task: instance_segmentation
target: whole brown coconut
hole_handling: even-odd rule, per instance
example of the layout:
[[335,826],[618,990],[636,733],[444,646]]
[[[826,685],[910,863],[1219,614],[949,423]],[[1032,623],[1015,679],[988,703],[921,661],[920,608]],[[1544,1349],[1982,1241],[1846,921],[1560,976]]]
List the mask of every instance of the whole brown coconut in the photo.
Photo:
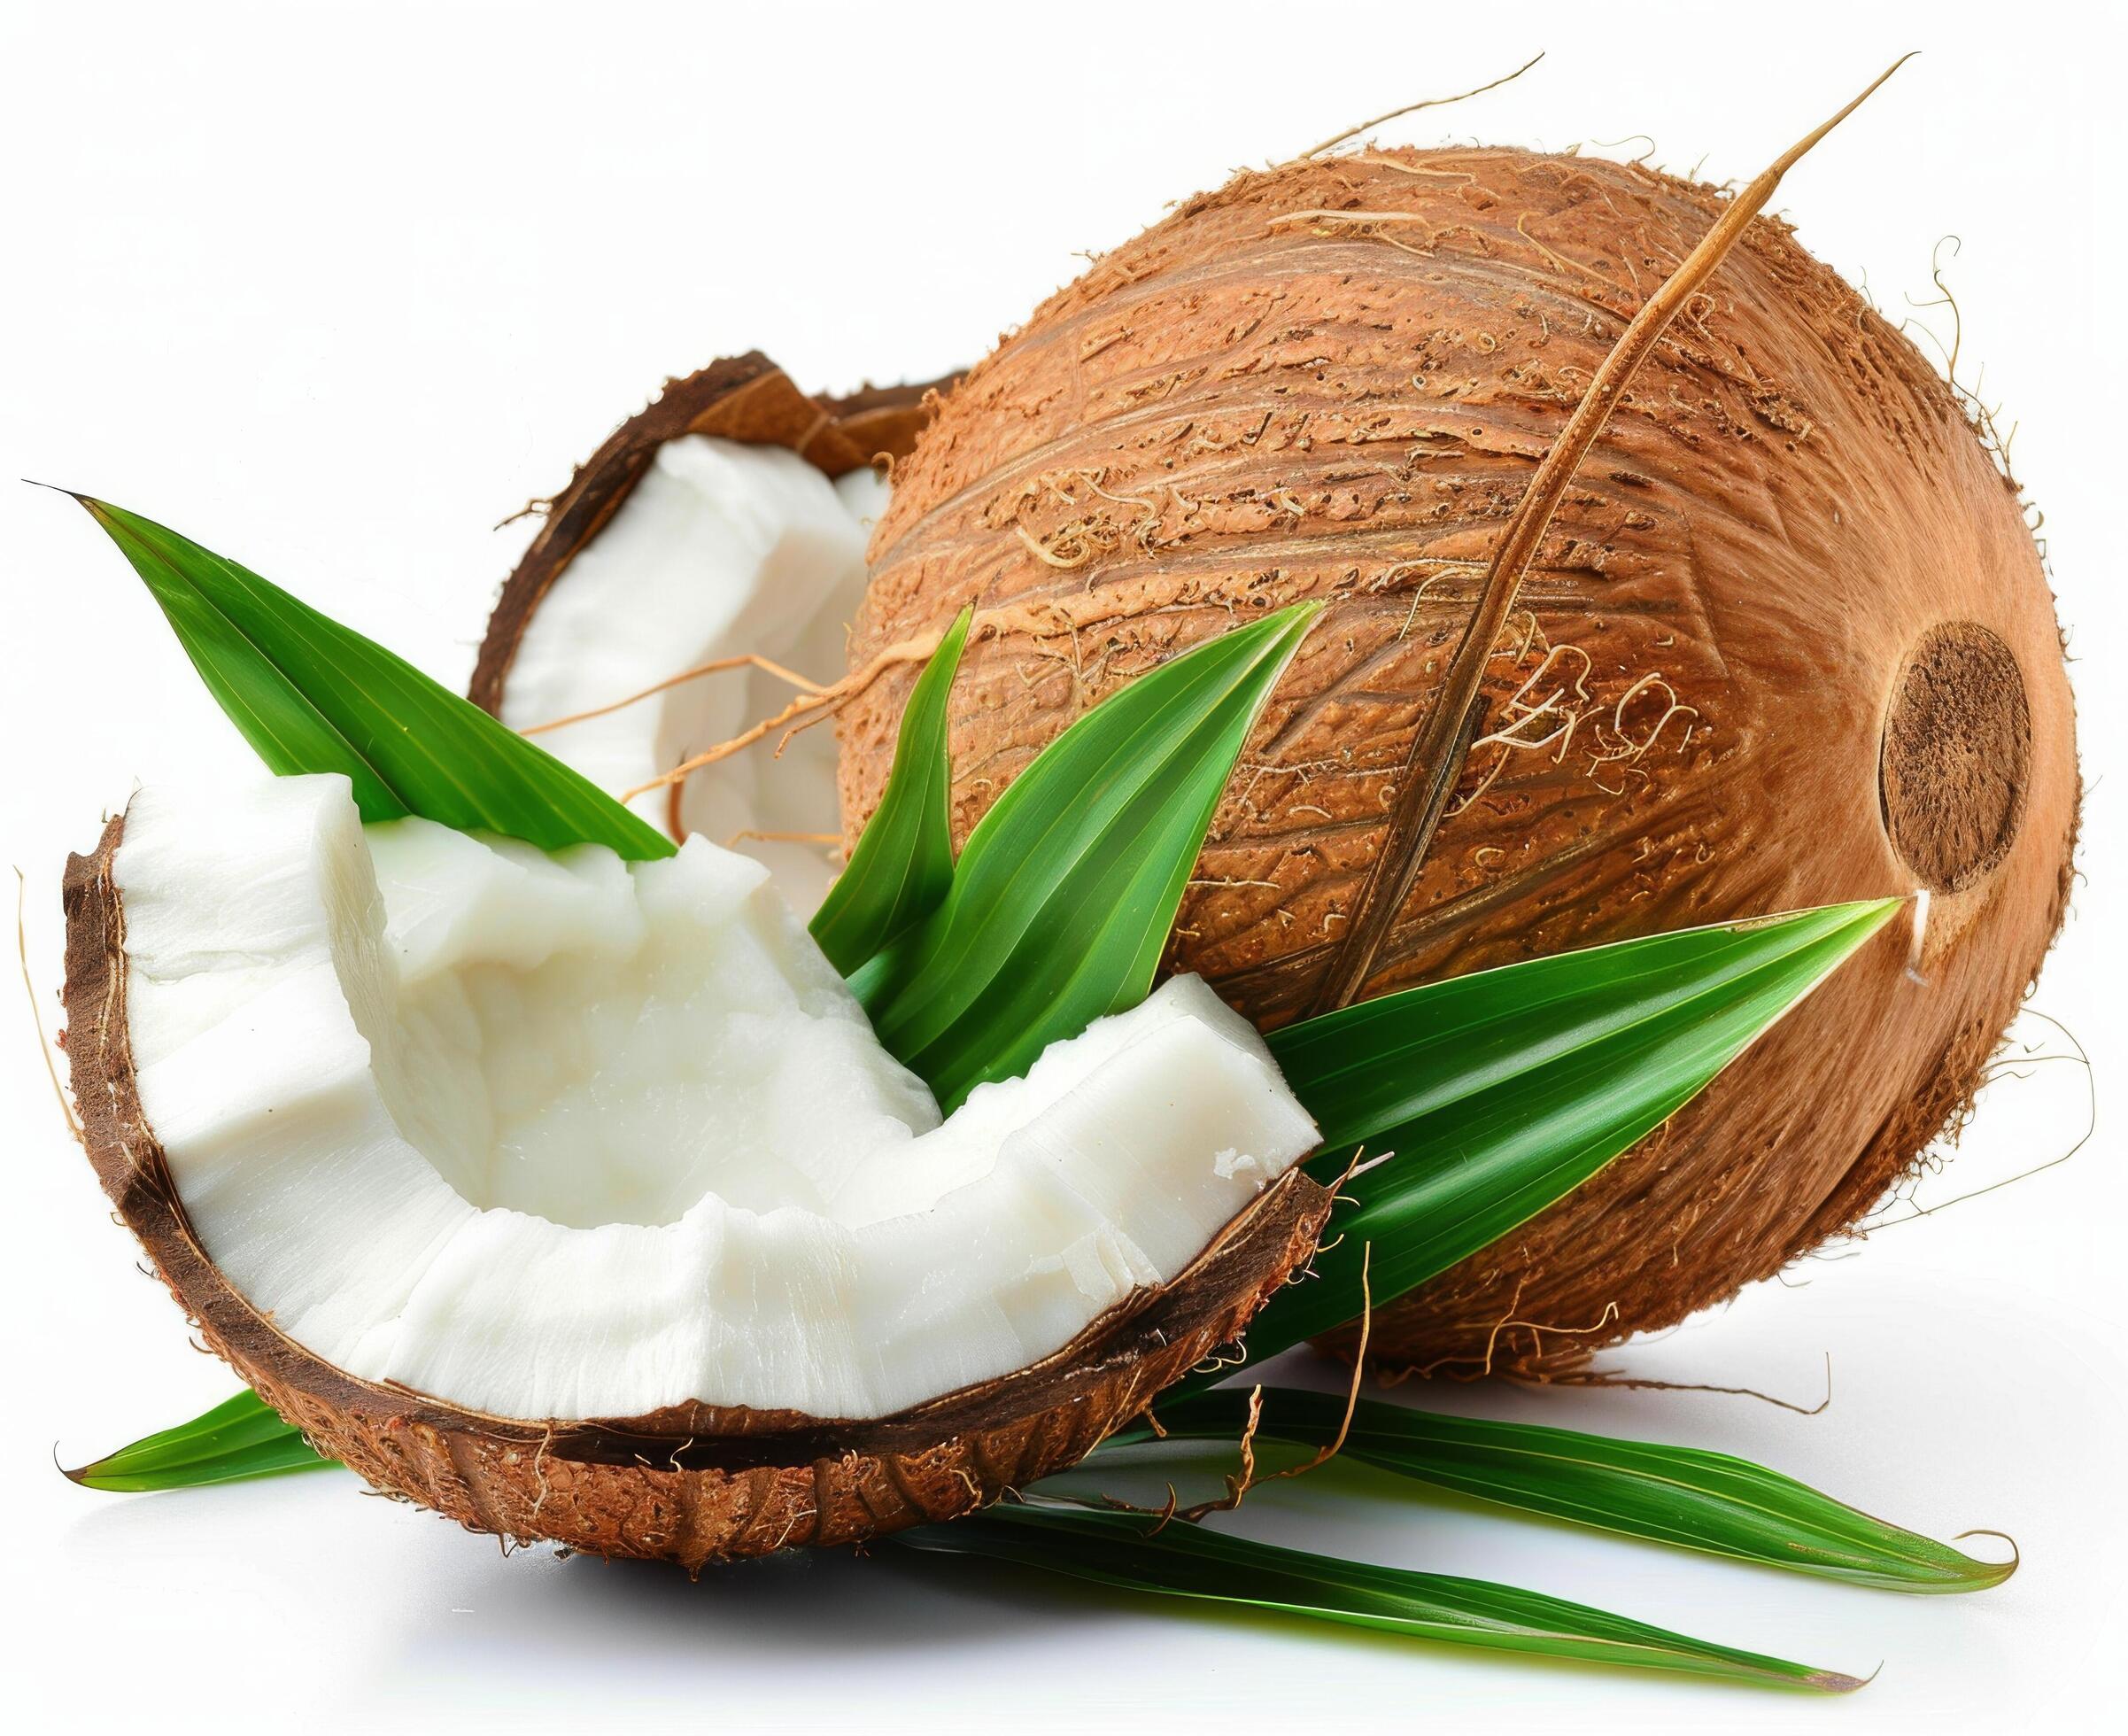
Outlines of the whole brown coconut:
[[[955,821],[961,834],[1061,727],[1133,676],[1251,612],[1308,597],[1332,606],[1267,709],[1219,815],[1168,954],[1267,1028],[1354,997],[1568,948],[1824,902],[1926,890],[1922,934],[1885,933],[1670,1123],[1570,1197],[1375,1318],[1373,1345],[1385,1368],[1545,1368],[1720,1300],[1859,1220],[1964,1106],[2062,918],[2078,796],[2071,704],[2050,595],[2014,489],[1925,359],[1775,221],[1756,220],[1632,380],[1567,492],[1484,664],[1479,709],[1446,723],[1442,753],[1408,767],[1517,502],[1627,323],[1725,209],[1718,192],[1636,166],[1503,149],[1371,151],[1241,174],[1096,263],[953,389],[897,472],[850,667],[978,607],[952,711]],[[841,713],[846,829],[853,839],[878,800],[914,670],[899,666]]]

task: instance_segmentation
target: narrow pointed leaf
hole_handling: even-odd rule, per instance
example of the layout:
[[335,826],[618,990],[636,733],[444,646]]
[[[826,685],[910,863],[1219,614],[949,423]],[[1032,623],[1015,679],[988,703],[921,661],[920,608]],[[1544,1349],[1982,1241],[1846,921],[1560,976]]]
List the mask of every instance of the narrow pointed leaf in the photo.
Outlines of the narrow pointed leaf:
[[1287,1549],[1187,1523],[1172,1523],[1155,1532],[1143,1516],[1044,1502],[996,1505],[958,1521],[898,1534],[892,1541],[915,1549],[993,1557],[1110,1585],[1523,1655],[1678,1671],[1762,1686],[1845,1692],[1861,1685],[1855,1678],[1697,1639],[1567,1600],[1490,1583],[1354,1562]]
[[82,1485],[112,1492],[157,1492],[233,1482],[250,1481],[296,1472],[334,1468],[338,1462],[321,1458],[291,1430],[290,1436],[217,1453],[213,1458],[190,1463],[152,1467],[133,1471],[107,1470],[99,1466],[88,1467],[69,1475]]
[[66,1473],[74,1481],[90,1487],[112,1491],[151,1491],[245,1480],[294,1470],[325,1468],[337,1462],[320,1457],[301,1435],[248,1389],[187,1423],[143,1438],[94,1463]]
[[948,632],[917,682],[905,709],[886,787],[845,868],[809,924],[813,937],[839,972],[847,975],[874,957],[943,901],[954,878],[947,703],[972,616],[965,608]]
[[154,1466],[184,1463],[212,1457],[221,1452],[238,1450],[290,1431],[290,1427],[251,1389],[245,1389],[188,1422],[142,1438],[85,1469],[104,1471],[133,1470]]
[[[1656,1542],[1879,1588],[1921,1593],[1981,1590],[2008,1579],[2016,1563],[1979,1562],[1944,1544],[1873,1518],[1782,1474],[1726,1453],[1599,1436],[1552,1427],[1458,1417],[1364,1398],[1355,1406],[1339,1456],[1436,1487],[1519,1510]],[[1317,1450],[1336,1441],[1347,1412],[1343,1396],[1298,1389],[1266,1389],[1257,1438]],[[1248,1423],[1249,1394],[1229,1389],[1203,1392],[1157,1407],[1161,1429],[1167,1438],[1237,1441]],[[1110,1438],[1111,1448],[1146,1444],[1156,1438],[1143,1426]]]
[[[1289,1083],[1325,1130],[1327,1151],[1310,1166],[1320,1178],[1335,1180],[1355,1146],[1390,1158],[1347,1179],[1332,1241],[1316,1257],[1311,1279],[1282,1290],[1251,1323],[1247,1347],[1259,1360],[1353,1319],[1430,1279],[1570,1192],[1673,1114],[1881,927],[1900,902],[1882,899],[1703,928],[1559,955],[1413,988],[1283,1028],[1269,1039]],[[1191,1376],[1184,1387],[1201,1391],[1217,1376]]]
[[1213,812],[1257,711],[1320,608],[1302,603],[1200,645],[1110,695],[1051,742],[987,812],[966,842],[945,901],[900,944],[857,973],[852,982],[886,1045],[928,1081],[948,1112],[978,1083],[1020,1075],[1051,1040],[1077,1035],[1095,1019],[1135,1004],[1148,991]]
[[547,753],[391,654],[250,572],[153,522],[99,500],[77,497],[120,547],[154,596],[211,693],[270,769],[280,774],[342,772],[352,779],[357,806],[367,821],[416,815],[461,829],[501,833],[553,850],[595,841],[634,860],[669,855],[675,847],[661,833]]
[[[1585,1058],[1600,1045],[1664,1035],[1682,1021],[1702,1026],[1712,1014],[1724,1016],[1725,1035],[1702,1048],[1740,1050],[1737,1029],[1755,1036],[1773,1018],[1738,1027],[1737,1018],[1755,1007],[1784,1011],[1887,919],[1902,901],[1880,898],[1683,930],[1549,956],[1387,995],[1281,1028],[1268,1038],[1288,1077],[1305,1093],[1331,1147],[1395,1138],[1408,1130],[1432,1131],[1441,1112]],[[1660,1050],[1679,1078],[1698,1078],[1705,1065]],[[1768,972],[1776,980],[1753,983]]]

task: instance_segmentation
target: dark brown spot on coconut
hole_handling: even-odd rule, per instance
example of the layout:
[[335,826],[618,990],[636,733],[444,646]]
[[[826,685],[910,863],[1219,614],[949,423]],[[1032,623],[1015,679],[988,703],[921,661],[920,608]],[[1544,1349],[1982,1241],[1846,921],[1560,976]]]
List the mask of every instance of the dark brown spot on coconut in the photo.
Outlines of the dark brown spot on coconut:
[[1954,622],[1934,627],[1915,644],[1893,688],[1883,730],[1879,766],[1880,801],[1886,833],[1902,859],[1932,891],[1957,892],[1971,886],[2004,859],[2016,836],[2030,775],[2031,725],[2024,686],[2015,655],[1999,636],[1974,622]]

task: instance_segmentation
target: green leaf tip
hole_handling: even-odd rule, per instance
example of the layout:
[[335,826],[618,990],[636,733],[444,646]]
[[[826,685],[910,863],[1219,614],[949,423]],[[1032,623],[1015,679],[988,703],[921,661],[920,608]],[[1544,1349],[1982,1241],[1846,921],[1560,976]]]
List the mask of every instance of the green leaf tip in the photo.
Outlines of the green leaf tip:
[[298,1432],[248,1388],[188,1422],[142,1438],[89,1465],[64,1472],[75,1484],[108,1492],[140,1492],[258,1479],[265,1476],[330,1467],[337,1462],[320,1457]]
[[1970,1528],[1954,1536],[1951,1540],[1954,1545],[1969,1538],[1985,1537],[1996,1538],[2009,1546],[2009,1559],[2000,1562],[1988,1562],[1968,1556],[1962,1551],[1954,1552],[1972,1565],[1966,1583],[1945,1588],[1956,1591],[1989,1589],[2005,1583],[2016,1574],[2021,1565],[2021,1551],[2014,1537],[2008,1533],[1991,1528]]
[[75,495],[147,585],[211,694],[271,771],[278,774],[338,773],[349,777],[360,812],[368,822],[416,815],[460,830],[498,833],[555,851],[585,842],[605,845],[630,860],[667,856],[677,848],[661,832],[534,744],[390,652],[243,568],[147,518],[93,497]]

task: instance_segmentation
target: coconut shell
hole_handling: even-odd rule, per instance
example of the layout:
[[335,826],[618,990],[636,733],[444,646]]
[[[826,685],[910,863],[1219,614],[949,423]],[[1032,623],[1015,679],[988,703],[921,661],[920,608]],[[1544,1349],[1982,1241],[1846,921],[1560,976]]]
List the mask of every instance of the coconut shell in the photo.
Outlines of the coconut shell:
[[[1053,297],[948,393],[906,461],[871,546],[872,583],[850,639],[851,667],[978,609],[950,708],[954,820],[958,835],[1073,717],[1141,671],[1257,611],[1308,597],[1331,605],[1266,707],[1213,825],[1168,954],[1268,1029],[1360,996],[1571,948],[1838,900],[1929,891],[1922,933],[1886,932],[1669,1123],[1564,1201],[1374,1319],[1373,1345],[1384,1368],[1545,1372],[1623,1334],[1671,1325],[1855,1224],[1963,1110],[2063,917],[2078,798],[2072,709],[2051,596],[2016,492],[1956,398],[1916,349],[1776,221],[1757,219],[1630,383],[1550,526],[1487,666],[1481,706],[1441,764],[1406,765],[1504,531],[1536,467],[1633,314],[1713,225],[1722,195],[1637,165],[1478,148],[1360,153],[1245,174],[1196,198]],[[914,667],[898,667],[840,715],[846,833],[853,841],[880,795]],[[1397,844],[1421,856],[1407,896],[1368,899],[1404,869]],[[1441,819],[1389,833],[1436,786]]]
[[376,1489],[508,1540],[546,1539],[601,1555],[676,1561],[689,1569],[801,1545],[847,1543],[963,1514],[1078,1461],[1168,1384],[1239,1336],[1249,1319],[1311,1255],[1329,1210],[1329,1195],[1298,1169],[1289,1171],[1228,1224],[1184,1274],[1093,1322],[1065,1348],[1032,1367],[882,1418],[857,1422],[695,1402],[632,1418],[523,1420],[484,1414],[408,1389],[354,1378],[286,1337],[230,1284],[195,1236],[136,1090],[128,1023],[124,908],[112,872],[124,817],[111,820],[94,855],[71,857],[66,880],[67,1049],[74,1097],[99,1182],[206,1343],[323,1454],[344,1461]]
[[761,352],[716,360],[683,378],[669,380],[656,400],[617,428],[575,473],[566,489],[544,504],[542,526],[503,587],[479,649],[468,697],[497,716],[511,665],[530,620],[571,559],[597,535],[632,490],[665,442],[688,434],[704,434],[750,444],[782,446],[808,459],[832,479],[883,457],[892,461],[908,453],[944,381],[867,388],[845,397],[808,396]]

